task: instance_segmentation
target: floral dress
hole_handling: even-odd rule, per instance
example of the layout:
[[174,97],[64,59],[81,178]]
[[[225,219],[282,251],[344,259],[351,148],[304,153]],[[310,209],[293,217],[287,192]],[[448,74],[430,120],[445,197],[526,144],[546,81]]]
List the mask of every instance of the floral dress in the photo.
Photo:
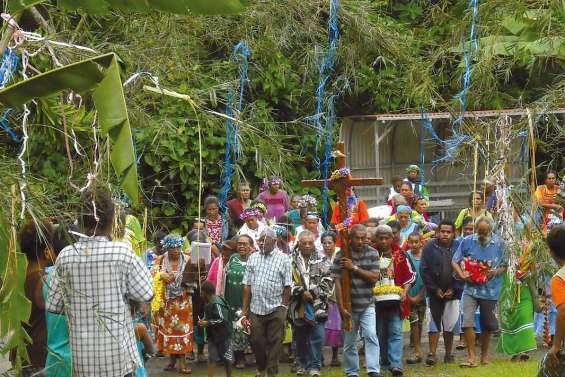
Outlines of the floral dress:
[[[168,289],[163,292],[162,300],[163,304],[159,310],[153,314],[153,323],[155,330],[156,342],[157,348],[165,354],[174,355],[183,355],[193,351],[193,322],[191,302],[189,293],[187,289],[183,287],[178,295],[172,296],[168,293]],[[179,263],[177,269],[169,270],[164,262],[166,254],[157,260],[154,266],[154,276],[158,279],[158,272],[177,273],[180,269],[180,278],[182,281],[182,267],[185,263]],[[167,285],[176,284],[174,282]]]

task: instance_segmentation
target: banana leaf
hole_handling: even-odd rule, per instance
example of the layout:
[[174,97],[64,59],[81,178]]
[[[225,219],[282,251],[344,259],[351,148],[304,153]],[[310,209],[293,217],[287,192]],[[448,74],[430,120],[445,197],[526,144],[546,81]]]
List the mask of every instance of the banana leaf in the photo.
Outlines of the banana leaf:
[[[234,14],[242,11],[249,0],[58,0],[58,6],[62,8],[74,11],[80,9],[90,14],[98,15],[107,13],[112,9],[118,9],[130,12],[134,11],[145,12],[155,10],[178,14],[187,14],[191,13],[202,14]],[[8,8],[10,12],[17,13],[29,7],[45,1],[46,0],[8,0]]]
[[99,122],[102,134],[109,136],[111,147],[110,158],[124,192],[128,195],[133,204],[137,204],[138,198],[137,170],[135,160],[134,149],[131,131],[120,75],[120,69],[117,55],[110,53],[49,71],[35,76],[27,80],[19,82],[0,91],[0,103],[10,107],[18,107],[35,98],[48,96],[63,90],[69,89],[82,94],[91,93],[98,112]]
[[24,287],[27,265],[27,259],[24,254],[17,252],[9,251],[10,238],[9,223],[2,212],[0,212],[0,267],[2,284],[0,290],[0,336],[6,343],[0,348],[0,353],[5,354],[13,349],[16,349],[15,367],[21,368],[22,363],[28,359],[26,344],[30,339],[21,324],[28,321],[31,313],[31,302],[26,298]]

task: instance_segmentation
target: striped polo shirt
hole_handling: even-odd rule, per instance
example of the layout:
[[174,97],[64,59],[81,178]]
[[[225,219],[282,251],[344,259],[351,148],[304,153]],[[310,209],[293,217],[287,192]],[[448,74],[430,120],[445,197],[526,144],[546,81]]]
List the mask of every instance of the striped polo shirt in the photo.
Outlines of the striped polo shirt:
[[[356,274],[350,271],[351,285],[351,290],[352,308],[353,312],[362,312],[370,305],[374,304],[374,298],[372,290],[374,286],[374,283],[364,280]],[[378,251],[371,247],[365,245],[361,253],[357,253],[350,251],[350,259],[352,260],[353,264],[364,270],[372,272],[379,272],[379,256]],[[332,268],[332,275],[334,279],[340,278],[342,270],[340,265],[341,251],[336,253],[336,254]]]

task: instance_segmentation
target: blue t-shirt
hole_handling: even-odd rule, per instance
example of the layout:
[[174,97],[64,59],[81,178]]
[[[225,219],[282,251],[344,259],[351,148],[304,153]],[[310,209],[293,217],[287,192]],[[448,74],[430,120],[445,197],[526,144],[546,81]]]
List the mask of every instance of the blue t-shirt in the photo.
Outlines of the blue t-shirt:
[[400,233],[401,245],[412,233],[417,232],[418,232],[419,229],[417,224],[413,222],[411,222],[409,226],[405,228],[400,230]]
[[[462,261],[464,257],[469,257],[478,261],[488,262],[491,268],[495,269],[507,265],[504,249],[504,242],[498,236],[493,235],[491,240],[484,248],[479,242],[477,236],[474,234],[464,238],[461,242],[457,250],[454,255],[452,260],[458,264]],[[498,275],[490,280],[485,284],[475,284],[467,282],[465,284],[464,293],[478,299],[495,300],[499,298],[502,286],[502,275]]]
[[416,273],[416,279],[414,283],[408,292],[408,295],[412,297],[417,295],[420,290],[424,287],[424,283],[420,272],[420,268],[421,258],[422,254],[419,255],[421,256],[417,259],[413,256],[411,250],[406,253],[413,268]]

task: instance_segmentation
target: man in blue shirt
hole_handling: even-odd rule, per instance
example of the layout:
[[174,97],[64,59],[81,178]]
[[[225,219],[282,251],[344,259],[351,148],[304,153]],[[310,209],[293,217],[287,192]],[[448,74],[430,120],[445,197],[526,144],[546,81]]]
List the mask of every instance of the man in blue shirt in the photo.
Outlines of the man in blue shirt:
[[[504,249],[504,242],[497,236],[493,234],[493,220],[487,217],[481,216],[475,220],[475,234],[465,237],[461,242],[452,260],[453,267],[459,277],[465,281],[463,313],[463,329],[468,349],[468,362],[461,364],[462,367],[476,367],[476,359],[474,323],[475,311],[479,306],[481,321],[481,364],[487,364],[489,355],[489,345],[491,333],[498,330],[498,322],[494,312],[499,298],[502,286],[502,275],[506,270],[507,264]],[[488,264],[489,268],[487,272],[487,282],[483,284],[475,283],[471,278],[469,272],[464,270],[461,265],[465,257]]]

